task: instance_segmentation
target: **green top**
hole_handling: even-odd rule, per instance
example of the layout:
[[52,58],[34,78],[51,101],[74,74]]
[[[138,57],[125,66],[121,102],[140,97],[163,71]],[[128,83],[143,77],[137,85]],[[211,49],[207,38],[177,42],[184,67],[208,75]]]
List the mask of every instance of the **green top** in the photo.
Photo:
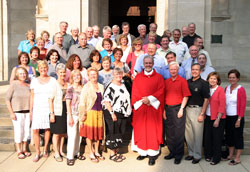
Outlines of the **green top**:
[[36,72],[36,77],[40,76],[40,74],[38,70],[38,65],[37,61],[30,60],[29,64],[27,65],[34,67],[34,68]]

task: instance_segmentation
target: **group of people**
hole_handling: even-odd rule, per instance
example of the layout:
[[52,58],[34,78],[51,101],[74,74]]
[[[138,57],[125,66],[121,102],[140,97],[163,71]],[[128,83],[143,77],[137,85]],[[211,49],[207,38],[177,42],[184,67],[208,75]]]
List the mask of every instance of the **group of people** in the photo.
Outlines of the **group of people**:
[[[150,32],[146,35],[146,27],[143,23],[138,26],[138,38],[129,33],[129,23],[123,21],[122,26],[123,33],[119,34],[119,26],[115,25],[111,29],[108,25],[103,28],[103,38],[99,37],[99,26],[87,27],[85,32],[79,33],[77,26],[71,29],[72,35],[67,34],[68,23],[63,21],[60,25],[60,31],[53,36],[53,41],[49,40],[50,34],[44,30],[36,41],[34,32],[30,30],[26,33],[27,40],[21,41],[18,48],[18,64],[13,68],[10,79],[10,86],[6,98],[6,103],[13,121],[18,158],[23,159],[32,154],[26,150],[27,140],[31,138],[35,145],[36,151],[33,161],[37,162],[41,158],[40,145],[40,132],[44,129],[44,148],[42,152],[42,157],[48,157],[48,145],[51,133],[55,160],[61,163],[66,156],[68,166],[74,165],[75,159],[86,160],[85,156],[80,154],[81,137],[86,138],[86,142],[90,160],[95,163],[106,160],[99,148],[101,144],[105,145],[110,151],[109,159],[115,162],[122,162],[127,158],[118,151],[123,145],[123,137],[126,131],[127,118],[132,115],[132,130],[131,149],[139,154],[137,161],[149,157],[148,165],[154,165],[163,144],[167,146],[170,153],[163,158],[167,160],[174,158],[174,164],[180,164],[184,153],[184,145],[185,139],[188,147],[188,155],[184,160],[192,160],[192,164],[197,164],[202,157],[203,146],[205,159],[213,166],[220,162],[222,141],[225,132],[227,146],[229,147],[229,154],[226,160],[230,160],[229,165],[235,165],[240,163],[240,156],[244,146],[243,139],[244,117],[246,105],[246,93],[244,87],[238,84],[240,77],[239,71],[235,69],[229,71],[228,76],[230,84],[224,89],[220,86],[221,82],[220,76],[213,68],[208,52],[204,50],[203,39],[195,33],[195,24],[191,23],[180,30],[175,28],[173,32],[165,31],[162,37],[156,34],[157,24],[151,23],[149,27]],[[67,156],[63,151],[64,139],[67,138]],[[237,153],[234,159],[233,155],[235,148]]]

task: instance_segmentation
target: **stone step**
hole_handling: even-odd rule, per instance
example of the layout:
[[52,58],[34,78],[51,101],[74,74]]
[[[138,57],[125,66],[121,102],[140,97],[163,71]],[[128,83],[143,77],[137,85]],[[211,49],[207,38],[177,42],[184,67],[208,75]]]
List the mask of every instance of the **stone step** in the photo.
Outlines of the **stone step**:
[[4,118],[0,118],[0,126],[12,126],[12,122],[10,118],[8,117]]
[[14,136],[14,130],[13,126],[0,126],[0,139],[3,137],[8,137],[13,138]]
[[242,154],[246,155],[250,155],[250,141],[244,141],[244,148]]

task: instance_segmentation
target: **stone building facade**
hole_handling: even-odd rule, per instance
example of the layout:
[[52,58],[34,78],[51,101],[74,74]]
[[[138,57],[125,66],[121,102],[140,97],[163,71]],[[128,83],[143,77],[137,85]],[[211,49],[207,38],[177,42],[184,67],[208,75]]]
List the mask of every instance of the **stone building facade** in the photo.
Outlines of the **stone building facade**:
[[250,26],[250,1],[246,0],[174,0],[74,0],[1,0],[0,7],[0,81],[4,81],[8,80],[12,67],[17,64],[17,48],[20,41],[25,39],[25,34],[28,29],[34,29],[39,37],[42,30],[48,30],[52,35],[59,30],[59,21],[67,21],[69,25],[68,33],[71,27],[78,26],[82,32],[88,26],[99,25],[101,28],[106,25],[116,24],[120,25],[122,21],[127,21],[131,23],[132,32],[137,36],[136,29],[137,25],[143,23],[147,24],[155,21],[158,25],[157,33],[161,36],[164,30],[179,28],[191,22],[196,23],[197,33],[204,38],[205,48],[210,54],[213,64],[218,72],[225,73],[232,68],[236,68],[240,70],[242,74],[246,79],[250,79],[249,61],[250,49],[250,35],[247,31]]

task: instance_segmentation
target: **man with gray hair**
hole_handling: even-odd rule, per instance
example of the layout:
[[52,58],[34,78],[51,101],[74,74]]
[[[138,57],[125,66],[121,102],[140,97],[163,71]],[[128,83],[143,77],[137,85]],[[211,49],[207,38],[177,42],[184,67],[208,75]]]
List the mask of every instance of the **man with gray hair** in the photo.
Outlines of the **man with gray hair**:
[[[96,48],[99,52],[105,49],[102,47],[102,45],[103,39],[108,38],[110,39],[111,37],[111,32],[112,34],[111,30],[112,31],[110,27],[108,26],[104,26],[103,31],[103,38],[102,38],[98,41],[96,45]],[[111,41],[113,42],[112,50],[117,47],[117,45],[115,41]]]
[[194,39],[199,36],[199,34],[198,36],[195,32],[196,30],[196,26],[195,23],[190,23],[188,26],[189,34],[183,38],[183,42],[185,42],[187,44],[188,48],[192,46],[193,44],[194,46]]
[[119,35],[120,31],[120,27],[117,25],[113,25],[112,28],[112,33],[111,40],[113,41],[114,40],[115,41],[116,36]]
[[191,94],[189,90],[188,84],[186,80],[178,75],[179,66],[178,62],[171,61],[169,65],[169,70],[171,77],[165,81],[166,94],[165,99],[165,109],[166,115],[165,113],[163,114],[164,122],[164,128],[166,132],[166,140],[168,148],[170,152],[169,155],[165,156],[164,158],[165,160],[169,160],[173,158],[175,158],[174,164],[180,164],[182,158],[184,154],[184,146],[185,126],[185,122],[186,116],[185,109],[186,103],[187,105],[188,97],[192,95]]
[[93,41],[92,42],[94,47],[96,47],[97,42],[102,38],[100,36],[99,38],[100,27],[96,25],[94,25],[93,27],[92,25],[93,31]]
[[138,28],[139,37],[137,38],[140,38],[142,40],[143,44],[143,45],[148,44],[148,39],[146,33],[146,25],[142,24],[140,24],[139,26],[138,24],[137,30]]
[[87,42],[90,46],[91,45],[95,47],[96,46],[95,43],[93,36],[93,28],[91,27],[87,27],[85,32],[86,32],[87,38]]
[[94,50],[96,49],[91,45],[87,44],[87,38],[86,33],[82,32],[79,34],[78,41],[79,39],[79,44],[73,45],[71,47],[68,53],[68,57],[69,57],[73,54],[77,54],[79,56],[82,63],[83,67],[87,68],[90,67],[91,62],[89,58],[90,53]]
[[[71,35],[66,33],[67,32],[68,24],[66,21],[61,21],[59,25],[61,35],[63,36],[63,49],[64,47],[67,53],[68,53],[70,46],[74,44],[74,41]],[[54,36],[53,38],[53,44],[54,42]]]
[[78,44],[78,40],[79,28],[75,26],[76,27],[72,27],[71,29],[71,33],[73,40],[73,44]]
[[160,146],[163,142],[162,134],[163,130],[163,120],[162,116],[164,109],[164,102],[165,88],[164,81],[161,75],[156,72],[153,68],[154,62],[154,56],[146,55],[143,59],[144,70],[136,76],[133,82],[132,91],[132,95],[131,102],[134,107],[133,111],[132,124],[133,128],[132,143],[131,149],[138,152],[139,156],[138,155],[137,160],[142,160],[149,156],[148,165],[154,165],[156,159],[160,152]]

